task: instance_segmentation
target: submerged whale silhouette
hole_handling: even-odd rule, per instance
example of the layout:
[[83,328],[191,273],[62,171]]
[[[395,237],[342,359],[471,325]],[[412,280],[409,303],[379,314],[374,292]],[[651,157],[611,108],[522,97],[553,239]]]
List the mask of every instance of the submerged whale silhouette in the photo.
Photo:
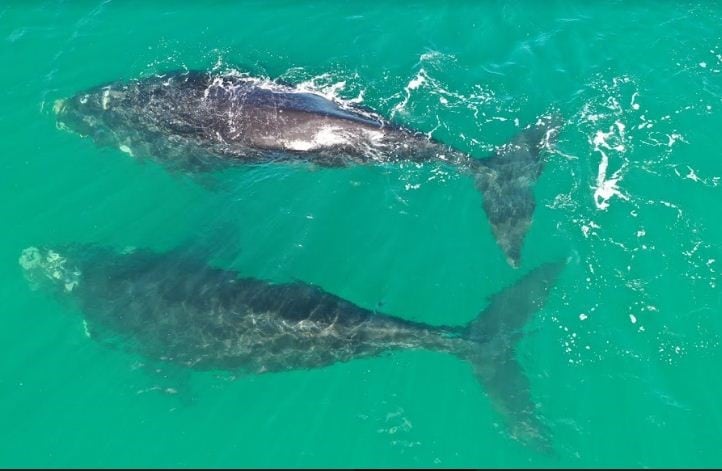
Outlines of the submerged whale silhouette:
[[56,249],[30,247],[22,252],[19,261],[29,282],[72,302],[84,315],[88,334],[98,342],[127,347],[153,360],[165,361],[195,369],[261,373],[320,367],[400,349],[424,349],[453,354],[471,363],[475,376],[484,387],[496,409],[505,419],[513,436],[539,450],[552,451],[550,433],[536,413],[528,381],[516,357],[515,349],[527,320],[544,304],[562,268],[563,263],[547,263],[532,270],[511,286],[492,296],[486,309],[468,324],[461,326],[433,326],[371,311],[329,293],[318,287],[300,282],[276,284],[253,278],[245,278],[232,271],[212,267],[181,250],[159,253],[147,250],[119,253],[107,247],[88,245],[71,245]]
[[99,145],[113,146],[135,157],[153,157],[173,169],[191,172],[204,172],[229,165],[283,161],[305,161],[328,167],[408,161],[421,162],[435,160],[451,164],[473,176],[477,187],[483,194],[483,206],[497,241],[511,266],[518,267],[524,237],[530,226],[535,205],[532,188],[544,165],[539,153],[557,136],[562,120],[554,113],[539,118],[488,158],[479,160],[430,138],[426,134],[389,122],[378,114],[355,106],[335,102],[317,94],[297,90],[290,86],[237,75],[216,75],[207,72],[193,71],[172,73],[126,82],[116,82],[96,87],[54,104],[58,125],[90,137]]

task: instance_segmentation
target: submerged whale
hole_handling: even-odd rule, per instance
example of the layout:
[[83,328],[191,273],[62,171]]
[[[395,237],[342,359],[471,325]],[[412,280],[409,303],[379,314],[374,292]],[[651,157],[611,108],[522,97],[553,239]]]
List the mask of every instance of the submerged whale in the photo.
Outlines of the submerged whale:
[[474,373],[515,438],[541,451],[552,451],[550,433],[536,413],[529,382],[516,358],[515,349],[527,320],[544,304],[562,268],[563,263],[548,263],[530,271],[514,284],[491,297],[485,310],[464,326],[434,326],[372,311],[329,293],[319,287],[301,282],[275,283],[240,276],[235,272],[210,266],[182,250],[159,253],[148,250],[117,252],[107,247],[77,244],[56,249],[29,247],[22,252],[19,262],[27,278],[35,288],[41,287],[68,301],[83,314],[88,335],[99,342],[132,350],[152,360],[169,362],[193,369],[259,373],[315,368],[403,349],[425,349],[452,354],[471,363]]
[[488,158],[476,159],[431,138],[426,134],[390,122],[375,112],[330,100],[317,94],[298,90],[291,86],[237,75],[215,75],[208,72],[192,71],[173,73],[125,82],[116,82],[96,87],[54,104],[58,125],[93,139],[98,145],[115,147],[133,156],[155,158],[171,168],[187,172],[202,172],[222,168],[229,165],[285,161],[304,161],[325,167],[338,167],[406,161],[421,162],[435,160],[451,164],[473,176],[477,187],[483,194],[483,205],[497,240],[511,265],[518,266],[524,237],[530,225],[535,204],[532,188],[544,165],[539,154],[557,135],[562,121],[557,113],[542,116]]

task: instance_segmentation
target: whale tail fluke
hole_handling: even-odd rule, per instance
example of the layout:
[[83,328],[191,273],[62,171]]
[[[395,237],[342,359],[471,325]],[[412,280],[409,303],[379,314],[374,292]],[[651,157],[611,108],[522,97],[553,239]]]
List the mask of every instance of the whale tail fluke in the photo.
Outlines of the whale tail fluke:
[[533,187],[543,168],[542,151],[548,148],[556,138],[562,123],[561,115],[556,111],[539,118],[536,122],[526,127],[508,143],[498,148],[491,157],[474,162],[473,168],[476,186],[483,196],[483,206],[492,227],[496,240],[506,255],[508,263],[515,268],[519,265],[524,238],[530,226],[535,206]]
[[534,269],[513,285],[493,295],[487,308],[463,329],[462,334],[469,342],[467,349],[458,355],[472,364],[475,375],[495,407],[506,418],[513,437],[545,453],[553,453],[550,432],[537,415],[535,404],[532,400],[529,382],[516,356],[516,347],[523,334],[522,330],[532,315],[542,307],[564,266],[562,261],[542,265]]

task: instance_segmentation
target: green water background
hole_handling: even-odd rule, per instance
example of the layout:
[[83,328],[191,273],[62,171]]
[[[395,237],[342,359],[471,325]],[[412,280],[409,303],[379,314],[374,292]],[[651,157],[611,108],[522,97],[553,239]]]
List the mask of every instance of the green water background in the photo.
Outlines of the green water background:
[[[718,2],[528,2],[271,2],[11,1],[0,3],[0,281],[0,466],[722,466],[720,241],[722,237],[722,5]],[[569,256],[569,263],[544,309],[535,316],[518,351],[540,413],[552,430],[557,457],[542,456],[512,440],[467,365],[456,358],[430,352],[401,352],[317,370],[235,378],[208,373],[166,378],[143,367],[143,359],[99,346],[85,335],[79,313],[28,287],[16,262],[23,247],[79,241],[162,250],[204,239],[215,243],[209,260],[248,275],[278,281],[302,279],[369,308],[380,304],[390,314],[428,323],[463,324],[484,308],[486,298],[544,261]],[[537,207],[518,270],[509,269],[493,237],[470,179],[438,165],[313,170],[283,167],[240,169],[202,181],[175,175],[55,128],[52,102],[104,82],[135,78],[184,67],[239,71],[282,79],[343,99],[354,100],[481,158],[551,106],[561,109],[568,123],[535,189]],[[614,179],[619,193],[595,200],[595,190]]]

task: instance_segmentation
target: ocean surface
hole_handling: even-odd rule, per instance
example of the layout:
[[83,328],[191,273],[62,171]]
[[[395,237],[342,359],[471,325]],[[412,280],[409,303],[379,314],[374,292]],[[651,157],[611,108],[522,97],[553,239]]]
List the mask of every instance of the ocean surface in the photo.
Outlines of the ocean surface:
[[[0,347],[0,466],[483,467],[722,466],[722,279],[722,2],[623,1],[294,2],[10,1],[0,3]],[[259,375],[200,372],[168,375],[130,352],[105,347],[85,334],[81,313],[29,285],[17,262],[23,248],[73,242],[168,250],[186,244],[207,247],[208,262],[246,275],[273,281],[303,280],[365,307],[429,324],[461,325],[473,319],[491,296],[543,262],[566,258],[567,265],[543,308],[530,321],[516,353],[529,379],[539,415],[552,431],[554,454],[542,454],[513,439],[468,364],[453,356],[426,351],[402,351],[318,369]],[[482,159],[542,113],[558,108],[566,123],[534,189],[537,206],[518,269],[510,268],[495,240],[471,178],[441,165],[390,165],[330,169],[275,165],[239,168],[199,178],[170,172],[156,162],[137,160],[56,127],[53,103],[92,86],[187,68],[233,72],[287,82],[341,101],[360,104]]]

